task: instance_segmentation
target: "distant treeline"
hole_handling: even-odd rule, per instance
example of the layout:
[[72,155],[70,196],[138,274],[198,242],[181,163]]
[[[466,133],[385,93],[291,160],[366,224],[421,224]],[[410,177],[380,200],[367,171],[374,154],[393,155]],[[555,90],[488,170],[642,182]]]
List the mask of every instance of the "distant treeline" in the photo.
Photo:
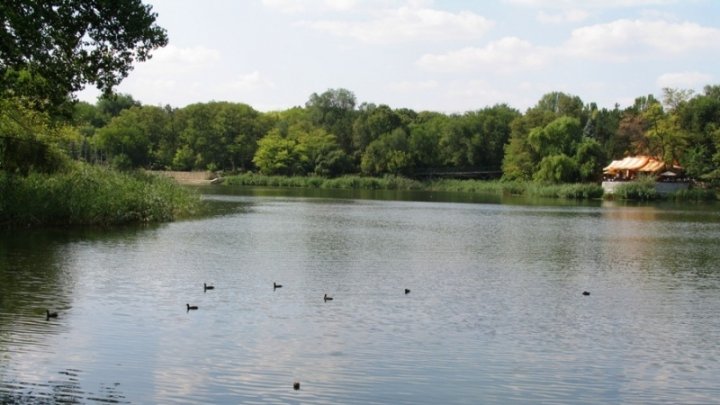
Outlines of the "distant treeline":
[[334,89],[310,96],[305,106],[277,112],[261,113],[246,104],[223,102],[193,104],[182,108],[142,106],[127,94],[101,98],[94,106],[83,102],[76,104],[73,121],[82,136],[81,143],[73,147],[76,156],[93,161],[106,161],[119,168],[143,167],[156,169],[195,170],[254,171],[269,175],[316,175],[332,177],[350,173],[370,175],[399,174],[407,176],[450,169],[460,171],[502,171],[503,179],[569,182],[598,180],[604,164],[627,155],[648,154],[685,167],[689,176],[715,181],[720,175],[720,86],[706,86],[703,94],[693,95],[691,91],[664,89],[662,101],[650,96],[638,97],[632,107],[608,109],[585,103],[578,97],[559,92],[545,94],[535,106],[522,113],[504,103],[461,114],[416,111],[366,103],[358,105],[353,93],[344,89]]
[[555,183],[597,181],[602,174],[602,167],[614,159],[629,155],[644,154],[682,165],[690,177],[716,182],[720,175],[720,85],[705,86],[704,93],[695,95],[687,90],[664,89],[661,101],[651,95],[640,97],[628,108],[598,108],[595,103],[585,103],[577,96],[556,92],[544,95],[534,106],[523,113],[503,103],[460,114],[394,109],[387,106],[367,103],[358,104],[353,93],[344,89],[332,89],[320,94],[312,94],[304,106],[276,112],[260,112],[245,104],[225,102],[198,103],[179,108],[142,105],[127,94],[100,97],[95,105],[84,102],[75,103],[70,129],[63,146],[75,158],[93,162],[106,162],[119,169],[136,168],[241,172],[257,172],[267,175],[314,175],[333,177],[346,174],[415,176],[435,171],[501,171],[505,180],[532,180]]

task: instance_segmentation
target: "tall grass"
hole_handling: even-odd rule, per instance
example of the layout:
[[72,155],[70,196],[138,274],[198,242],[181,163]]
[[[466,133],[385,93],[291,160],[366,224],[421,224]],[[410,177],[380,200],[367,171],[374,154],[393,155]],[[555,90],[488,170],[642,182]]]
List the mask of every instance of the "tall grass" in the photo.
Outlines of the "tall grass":
[[647,201],[666,200],[698,202],[705,201],[717,201],[718,197],[717,190],[712,188],[695,188],[683,189],[667,194],[659,193],[656,188],[656,181],[651,177],[642,177],[634,181],[621,184],[615,188],[614,193],[604,196],[609,199],[618,199],[636,201]]
[[550,198],[575,199],[598,199],[603,196],[604,191],[601,185],[590,183],[547,184],[528,182],[526,195],[530,196]]
[[76,164],[67,170],[53,174],[33,173],[26,176],[21,176],[0,172],[0,226],[9,227],[45,225],[110,225],[169,221],[179,217],[191,215],[199,209],[200,201],[196,193],[180,186],[169,179],[139,172],[123,173],[85,164]]
[[299,187],[314,188],[337,189],[362,189],[377,190],[381,189],[396,190],[412,190],[423,189],[424,185],[421,182],[399,176],[371,177],[367,177],[352,175],[343,176],[335,178],[327,178],[315,176],[296,176],[292,177],[280,176],[270,176],[251,173],[229,176],[224,178],[224,184],[231,185],[278,187]]
[[678,190],[667,197],[677,201],[694,201],[698,202],[705,201],[714,201],[718,200],[718,196],[717,191],[713,189],[691,188],[693,189],[682,190]]
[[514,181],[508,182],[502,181],[442,179],[427,181],[423,182],[399,176],[371,177],[348,175],[332,179],[319,177],[301,177],[267,176],[249,173],[225,177],[225,184],[232,185],[280,187],[304,187],[334,189],[404,190],[419,190],[476,193],[500,195],[522,195],[536,197],[575,199],[589,199],[602,198],[603,190],[600,185],[587,183],[579,184],[544,184],[532,182]]
[[428,188],[434,191],[448,191],[505,195],[527,196],[532,197],[576,199],[594,199],[602,197],[603,193],[601,185],[587,183],[569,184],[549,184],[524,181],[496,181],[474,180],[436,180],[428,184]]
[[655,187],[655,180],[649,177],[642,177],[637,180],[625,183],[618,186],[614,189],[613,197],[615,197],[626,200],[643,201],[652,201],[661,199],[662,195],[658,193]]

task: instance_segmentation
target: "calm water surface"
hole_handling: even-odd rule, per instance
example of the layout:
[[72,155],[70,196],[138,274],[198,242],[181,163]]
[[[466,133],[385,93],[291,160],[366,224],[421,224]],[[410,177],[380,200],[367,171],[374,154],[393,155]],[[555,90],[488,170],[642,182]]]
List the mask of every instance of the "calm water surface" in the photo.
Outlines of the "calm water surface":
[[[608,204],[550,206],[488,201],[463,204],[451,196],[424,196],[425,201],[364,200],[323,194],[292,196],[246,190],[229,195],[207,196],[217,213],[207,218],[152,227],[102,231],[17,231],[0,235],[0,403],[318,403],[322,404],[631,403],[720,403],[720,209],[716,206],[615,206]],[[59,312],[58,319],[45,319],[46,308]],[[186,311],[187,304],[200,306],[198,311]],[[203,282],[217,286],[204,293]],[[292,390],[294,380],[302,383],[299,391]],[[324,303],[324,293],[336,297]],[[273,291],[274,280],[284,286]]]

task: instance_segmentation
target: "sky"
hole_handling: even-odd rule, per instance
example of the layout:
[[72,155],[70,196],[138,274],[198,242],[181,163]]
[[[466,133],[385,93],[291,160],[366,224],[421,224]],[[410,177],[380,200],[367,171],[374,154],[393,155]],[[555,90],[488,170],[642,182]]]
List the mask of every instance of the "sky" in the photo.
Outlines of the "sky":
[[[631,106],[636,97],[652,94],[660,98],[664,87],[695,90],[698,94],[707,84],[720,84],[720,0],[506,0],[488,1],[466,0],[206,0],[145,0],[158,15],[157,23],[168,31],[169,45],[155,51],[152,60],[135,64],[134,70],[116,89],[147,105],[182,107],[196,102],[223,101],[245,103],[260,111],[276,111],[304,105],[312,94],[342,88],[354,92],[358,105],[365,102],[423,111],[462,113],[504,103],[523,111],[532,106],[546,93],[560,91],[580,97],[585,102],[608,108]],[[77,95],[79,99],[94,103],[99,92],[89,87]]]

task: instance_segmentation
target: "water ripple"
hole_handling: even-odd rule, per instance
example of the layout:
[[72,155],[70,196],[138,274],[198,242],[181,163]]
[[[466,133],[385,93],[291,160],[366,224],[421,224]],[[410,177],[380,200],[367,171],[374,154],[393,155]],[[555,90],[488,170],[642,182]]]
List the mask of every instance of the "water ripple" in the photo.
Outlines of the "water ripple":
[[[715,340],[720,332],[720,252],[715,248],[720,235],[716,219],[704,222],[681,211],[588,207],[549,207],[233,197],[224,201],[222,217],[169,224],[153,228],[72,235],[20,235],[11,241],[0,271],[0,403],[315,403],[319,404],[616,403],[717,403],[720,350]],[[58,310],[58,319],[45,320],[45,309]],[[215,290],[203,292],[203,281],[217,286]],[[228,210],[229,202],[243,205],[238,211]],[[336,298],[328,303],[322,299],[325,292]],[[197,311],[186,311],[187,304],[200,306]],[[293,381],[301,381],[301,390],[293,390]],[[274,280],[284,286],[273,291]]]

